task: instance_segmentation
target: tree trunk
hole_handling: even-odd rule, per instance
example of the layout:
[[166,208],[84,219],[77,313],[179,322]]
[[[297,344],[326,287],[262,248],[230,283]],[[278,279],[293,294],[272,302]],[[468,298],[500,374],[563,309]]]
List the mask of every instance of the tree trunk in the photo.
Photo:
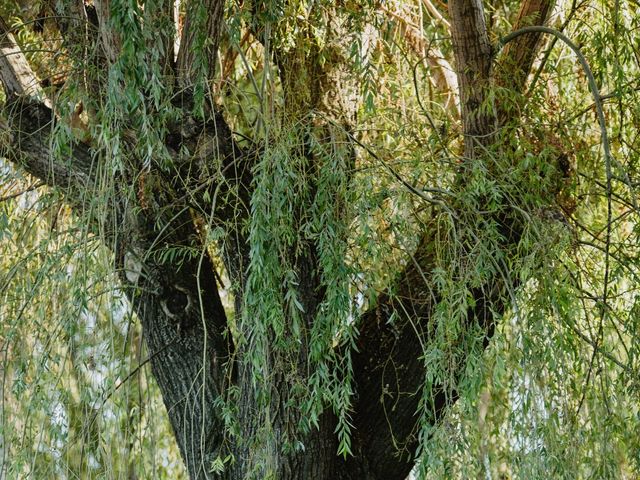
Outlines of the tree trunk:
[[[263,150],[247,151],[236,145],[222,116],[215,112],[198,121],[185,106],[183,124],[191,129],[177,127],[167,134],[167,144],[175,154],[176,175],[131,172],[120,180],[137,194],[121,192],[112,223],[120,229],[110,237],[124,287],[141,320],[154,376],[158,383],[183,458],[192,479],[219,478],[238,480],[247,478],[367,480],[404,480],[414,466],[420,420],[417,414],[426,372],[421,357],[433,336],[432,314],[441,298],[431,279],[438,239],[433,228],[426,230],[414,254],[389,290],[359,321],[358,351],[352,353],[356,393],[352,408],[352,457],[338,457],[337,417],[328,407],[320,417],[317,428],[297,439],[300,410],[289,405],[290,376],[308,381],[308,344],[301,342],[292,373],[280,367],[278,353],[273,349],[267,363],[272,369],[270,396],[265,400],[255,385],[250,342],[234,346],[227,318],[219,296],[215,270],[184,194],[223,199],[211,207],[218,225],[224,229],[221,254],[234,287],[236,321],[242,337],[249,338],[254,334],[244,312],[252,249],[243,223],[250,219],[254,167]],[[0,74],[7,94],[13,160],[50,185],[66,190],[71,205],[81,205],[82,194],[97,187],[96,170],[88,144],[75,144],[68,164],[50,164],[50,126],[55,120],[37,86],[37,80],[4,24]],[[343,142],[348,143],[356,122],[358,84],[347,67],[349,42],[343,25],[336,19],[329,21],[328,62],[321,65],[314,51],[275,55],[287,101],[297,110],[292,122],[304,122],[321,137],[334,135],[339,124]],[[492,82],[493,57],[480,0],[448,0],[460,95],[466,160],[479,162],[494,140],[498,115],[483,108]],[[305,328],[312,329],[326,292],[322,284],[318,242],[308,239],[285,260],[295,265]],[[508,307],[507,289],[512,288],[499,273],[471,291],[475,304],[468,309],[466,322],[483,327],[485,347],[491,338],[497,317]],[[188,10],[175,72],[185,105],[190,105],[190,90],[198,73],[189,49],[196,36],[196,9]],[[195,157],[186,168],[176,153],[186,146],[195,153],[204,145],[213,146],[207,151],[220,161],[222,174],[217,185],[211,183]],[[211,38],[206,76],[212,78],[224,3],[219,0],[207,0],[206,30]],[[102,66],[117,59],[120,42],[103,18],[108,17],[108,2],[95,2],[99,18],[103,55],[97,60]],[[437,423],[460,394],[444,386],[434,386],[430,422]],[[237,408],[236,437],[227,435],[222,402],[230,397]],[[507,232],[505,250],[519,241],[519,227],[508,215],[497,220]],[[526,66],[519,74],[526,80],[536,43],[524,42],[508,52],[510,58],[523,58],[520,49],[527,49]],[[199,247],[202,254],[186,257],[180,262],[169,260],[162,248]],[[529,14],[539,12],[536,22],[544,22],[551,8],[547,2],[526,2]],[[232,456],[223,473],[212,473],[213,462]],[[311,169],[320,169],[319,160],[305,151]],[[310,76],[310,83],[299,84],[302,69]],[[308,189],[312,199],[317,188],[312,179]],[[352,162],[353,145],[346,154]],[[463,361],[457,376],[464,374]],[[465,181],[463,168],[459,184]]]

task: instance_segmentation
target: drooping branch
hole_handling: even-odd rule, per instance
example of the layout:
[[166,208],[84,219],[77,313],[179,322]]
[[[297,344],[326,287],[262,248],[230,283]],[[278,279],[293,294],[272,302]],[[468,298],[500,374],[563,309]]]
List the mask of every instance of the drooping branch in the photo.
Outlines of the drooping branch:
[[[425,374],[424,355],[435,339],[435,310],[442,298],[437,287],[432,281],[436,260],[436,252],[440,245],[434,221],[409,263],[399,275],[393,292],[383,294],[375,307],[366,312],[360,320],[359,352],[354,355],[354,369],[356,373],[358,398],[355,408],[354,423],[356,430],[355,447],[359,455],[347,462],[348,468],[358,471],[365,464],[365,470],[373,473],[372,478],[405,480],[415,463],[414,455],[418,446],[420,427],[418,410],[424,392]],[[494,281],[471,290],[473,301],[467,312],[465,323],[457,340],[462,344],[465,333],[470,327],[479,326],[485,331],[484,347],[492,335],[496,320],[507,308],[505,290],[513,287],[504,276],[497,275]],[[426,418],[433,424],[437,424],[451,405],[457,401],[459,394],[456,386],[464,371],[465,358],[461,358],[457,369],[448,373],[452,376],[447,385],[435,382],[429,391],[430,397],[422,407]]]
[[584,55],[578,46],[562,33],[548,27],[535,25],[521,28],[511,33],[501,40],[502,45],[508,45],[530,35],[549,34],[560,40],[574,52],[583,70],[593,97],[601,135],[601,141],[604,153],[605,169],[605,187],[607,202],[607,216],[604,253],[605,273],[604,271],[602,301],[604,308],[600,309],[601,322],[604,322],[608,312],[608,303],[610,278],[611,240],[613,211],[612,198],[613,194],[612,187],[612,164],[613,160],[602,102],[602,97],[591,69]]

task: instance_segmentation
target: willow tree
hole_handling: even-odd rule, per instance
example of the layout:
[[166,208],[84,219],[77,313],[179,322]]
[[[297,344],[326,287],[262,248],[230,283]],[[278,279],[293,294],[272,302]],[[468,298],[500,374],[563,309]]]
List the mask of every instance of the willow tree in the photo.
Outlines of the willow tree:
[[[627,32],[638,28],[637,4],[601,1],[564,4],[543,0],[503,1],[489,5],[477,0],[386,2],[166,0],[48,1],[33,6],[3,5],[0,70],[5,95],[2,124],[6,179],[27,172],[22,182],[58,200],[34,213],[16,203],[25,193],[12,183],[4,191],[3,247],[5,254],[3,339],[5,352],[4,467],[8,475],[57,476],[34,461],[10,462],[17,448],[6,419],[19,396],[38,382],[38,375],[76,354],[50,355],[33,371],[16,365],[21,351],[43,356],[30,339],[37,329],[55,328],[55,315],[67,314],[59,341],[69,342],[88,308],[114,288],[126,296],[125,306],[104,305],[103,323],[109,325],[116,310],[131,307],[133,324],[140,323],[153,378],[157,382],[179,450],[191,478],[405,479],[415,467],[420,475],[445,478],[486,475],[618,477],[637,472],[637,312],[637,240],[636,205],[638,52]],[[82,478],[107,473],[108,454],[79,460]],[[64,286],[76,273],[54,275],[69,252],[88,287]],[[108,398],[84,417],[84,430],[93,429]],[[39,230],[33,252],[23,252],[26,226]],[[80,452],[99,452],[108,439],[105,434]],[[45,284],[72,303],[51,302]],[[17,231],[16,218],[31,220]],[[121,412],[132,423],[140,420],[130,412]]]

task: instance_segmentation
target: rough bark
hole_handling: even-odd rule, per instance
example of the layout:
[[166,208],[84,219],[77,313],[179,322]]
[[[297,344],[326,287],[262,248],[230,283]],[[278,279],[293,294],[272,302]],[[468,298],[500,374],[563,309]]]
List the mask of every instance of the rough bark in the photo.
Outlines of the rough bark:
[[205,78],[212,82],[217,66],[217,55],[218,41],[221,32],[224,7],[224,2],[219,0],[192,0],[187,3],[187,12],[181,34],[180,47],[177,58],[177,72],[180,85],[189,87],[193,85],[193,82],[198,80],[198,70],[203,67],[202,62],[207,62],[204,66]]
[[[343,144],[348,163],[353,161],[353,149],[349,145],[348,135],[354,127],[358,105],[357,96],[358,84],[349,67],[349,53],[353,34],[348,31],[346,20],[337,15],[337,10],[314,8],[309,15],[325,28],[322,46],[305,47],[309,24],[301,28],[294,46],[286,52],[274,51],[273,56],[282,83],[287,116],[284,120],[285,128],[302,139],[298,150],[292,154],[305,156],[310,172],[317,172],[322,161],[314,155],[308,143],[310,135],[321,141]],[[264,452],[264,445],[239,444],[235,453],[242,461],[232,466],[232,478],[262,478],[269,471],[281,480],[302,478],[327,479],[369,478],[364,476],[352,477],[336,453],[338,444],[335,432],[336,418],[329,410],[320,417],[319,429],[300,439],[305,450],[294,453],[282,452],[282,445],[298,437],[297,427],[301,420],[299,412],[288,405],[292,374],[295,382],[308,376],[308,337],[303,336],[295,358],[273,349],[268,360],[273,370],[271,378],[273,399],[260,412],[256,412],[260,394],[251,380],[256,375],[248,361],[238,361],[239,388],[241,392],[240,411],[240,427],[244,439],[259,438],[265,423],[275,436],[275,447],[267,452],[268,460],[255,459],[257,452]],[[299,283],[296,288],[303,311],[301,315],[307,330],[311,332],[324,292],[320,278],[321,268],[318,262],[318,246],[314,240],[301,239],[299,244],[285,261],[294,266]],[[232,244],[245,270],[227,265],[238,288],[235,293],[237,301],[246,288],[246,269],[250,262],[247,238],[236,235]],[[254,35],[268,45],[267,32],[256,18]],[[317,190],[316,176],[311,174],[304,180],[310,183],[305,187],[312,199]],[[283,362],[293,364],[295,372],[290,374],[279,370]],[[244,315],[242,302],[236,301],[236,316]],[[239,350],[238,358],[249,357],[250,352]],[[305,218],[305,212],[297,210],[295,216],[300,219]],[[251,336],[250,321],[245,336]],[[251,348],[250,344],[239,348]]]
[[108,62],[112,64],[117,61],[121,47],[121,39],[113,29],[111,23],[111,4],[110,0],[95,0],[94,5],[98,23],[97,27],[103,51]]
[[481,0],[456,0],[448,3],[451,25],[451,30],[456,70],[459,84],[462,113],[465,156],[471,158],[481,155],[482,147],[490,144],[497,125],[495,115],[495,110],[488,108],[485,103],[491,80],[492,58],[492,49],[489,39],[485,19],[483,6]]
[[[171,264],[158,263],[155,259],[153,243],[157,241],[157,231],[150,229],[148,238],[137,238],[133,245],[129,245],[124,255],[125,268],[122,275],[126,290],[142,322],[144,338],[151,357],[152,373],[160,388],[179,447],[191,478],[206,478],[212,462],[219,456],[225,456],[221,450],[224,426],[214,402],[225,388],[224,364],[229,362],[232,348],[227,339],[226,315],[218,294],[214,268],[206,254],[187,260],[178,268]],[[185,226],[177,230],[189,230],[190,218],[178,218],[177,223],[185,222]],[[172,232],[180,239],[186,232]]]
[[[184,186],[150,174],[145,177],[146,185],[132,185],[138,196],[133,199],[126,187],[122,189],[120,198],[113,200],[116,207],[111,220],[97,219],[112,228],[100,231],[114,251],[124,289],[142,321],[144,338],[151,355],[152,371],[161,391],[180,450],[192,478],[205,478],[211,462],[218,456],[224,427],[213,405],[223,388],[223,364],[229,361],[232,349],[227,332],[226,316],[219,297],[214,268],[206,252],[195,258],[190,257],[177,266],[162,260],[163,249],[167,247],[198,247],[200,238],[184,201],[176,202],[177,195],[166,194]],[[66,162],[56,162],[50,149],[53,124],[58,121],[45,103],[44,95],[34,74],[5,24],[1,23],[4,35],[3,49],[11,53],[0,60],[0,73],[8,97],[5,112],[9,115],[5,126],[9,158],[52,187],[64,189],[70,203],[82,209],[83,198],[99,184],[99,164],[88,146],[80,142],[73,144]],[[233,149],[228,128],[223,123],[214,128],[210,122],[204,122],[193,134],[201,142],[205,134],[211,136],[223,157],[227,170],[233,171]],[[178,131],[171,138],[185,143],[196,141],[190,137],[184,139]],[[131,185],[132,178],[122,178],[122,185]]]

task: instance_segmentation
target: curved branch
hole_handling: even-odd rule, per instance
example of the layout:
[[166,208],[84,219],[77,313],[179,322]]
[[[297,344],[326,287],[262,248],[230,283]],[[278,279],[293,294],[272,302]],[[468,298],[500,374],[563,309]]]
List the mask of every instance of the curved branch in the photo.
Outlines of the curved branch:
[[562,33],[552,28],[541,26],[529,26],[517,30],[504,37],[500,41],[500,45],[504,46],[520,37],[527,34],[546,33],[554,36],[565,43],[576,55],[580,63],[587,78],[590,90],[594,99],[594,103],[601,133],[601,140],[605,155],[605,166],[609,184],[608,189],[610,191],[611,171],[611,154],[610,147],[603,110],[602,99],[594,76],[586,59],[578,46]]

